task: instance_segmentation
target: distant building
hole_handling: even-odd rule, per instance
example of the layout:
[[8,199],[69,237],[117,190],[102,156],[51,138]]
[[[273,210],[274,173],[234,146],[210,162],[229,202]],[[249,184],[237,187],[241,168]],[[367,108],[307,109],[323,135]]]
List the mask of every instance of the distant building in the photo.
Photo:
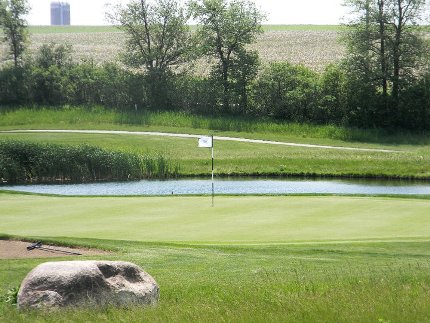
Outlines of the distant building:
[[58,2],[51,2],[51,25],[70,25],[70,4],[66,2],[62,2],[56,1]]

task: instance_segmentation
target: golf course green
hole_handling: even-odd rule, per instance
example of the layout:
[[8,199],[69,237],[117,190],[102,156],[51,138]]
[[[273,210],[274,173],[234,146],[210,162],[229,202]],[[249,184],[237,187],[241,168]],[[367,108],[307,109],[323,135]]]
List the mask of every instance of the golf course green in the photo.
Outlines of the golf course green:
[[332,196],[328,197],[258,196],[215,197],[215,206],[211,207],[211,197],[102,197],[88,198],[1,194],[0,210],[3,233],[14,235],[46,237],[64,237],[131,240],[138,241],[204,243],[276,243],[336,240],[340,241],[361,240],[430,238],[430,200],[366,197],[348,197]]
[[0,315],[5,322],[243,322],[424,322],[430,320],[430,200],[417,198],[326,196],[220,196],[215,198],[215,206],[211,208],[211,199],[207,196],[173,197],[67,197],[18,194],[3,191],[0,195],[1,238],[35,240],[50,244],[92,247],[111,251],[103,256],[86,256],[58,257],[53,260],[88,259],[121,260],[136,263],[150,273],[158,282],[161,292],[159,304],[152,308],[130,307],[126,308],[72,309],[51,312],[37,311],[18,311],[11,301],[21,282],[28,272],[37,265],[53,259],[0,259]]
[[[73,197],[40,195],[0,191],[0,239],[9,240],[41,241],[46,244],[96,248],[110,252],[100,256],[75,256],[52,258],[0,259],[0,321],[9,322],[331,322],[430,322],[430,197],[421,196],[215,196],[214,208],[210,196],[120,197]],[[229,120],[221,120],[220,127],[206,127],[207,120],[183,118],[181,127],[180,116],[151,115],[152,124],[132,126],[112,122],[102,123],[105,111],[82,116],[82,110],[52,111],[26,111],[0,119],[1,130],[26,129],[105,129],[135,131],[160,131],[176,133],[207,134],[308,144],[391,150],[395,152],[328,149],[258,144],[247,142],[221,141],[216,142],[216,175],[337,176],[343,177],[414,178],[424,181],[429,177],[430,147],[426,136],[409,137],[406,133],[389,137],[370,132],[329,127],[261,124],[261,129],[246,128],[247,123],[238,122],[236,126],[248,130],[244,133],[225,126]],[[156,279],[161,291],[159,304],[153,308],[130,307],[126,308],[70,309],[47,313],[42,311],[18,311],[13,303],[17,290],[25,276],[37,265],[47,261],[95,259],[130,261],[140,266]],[[174,164],[179,164],[179,176],[210,175],[210,150],[197,148],[196,138],[177,138],[123,134],[43,133],[0,133],[0,139],[66,145],[87,144],[114,151],[131,151],[144,155],[163,156]],[[42,115],[47,121],[32,118]]]

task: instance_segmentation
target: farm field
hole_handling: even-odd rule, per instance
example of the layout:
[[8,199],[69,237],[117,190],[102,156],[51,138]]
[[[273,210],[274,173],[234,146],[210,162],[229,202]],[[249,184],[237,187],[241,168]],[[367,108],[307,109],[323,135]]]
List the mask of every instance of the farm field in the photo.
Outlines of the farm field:
[[[428,274],[430,267],[430,223],[427,216],[430,206],[430,200],[392,198],[346,197],[219,197],[215,208],[210,208],[207,197],[170,198],[86,198],[22,195],[1,193],[0,213],[2,237],[19,236],[67,245],[88,246],[111,250],[112,254],[103,256],[102,259],[131,261],[141,266],[158,280],[161,290],[160,302],[156,308],[113,308],[42,312],[17,312],[13,306],[0,301],[0,313],[7,322],[143,321],[158,322],[205,321],[257,321],[274,322],[285,321],[422,322],[430,319],[429,301],[430,281]],[[45,259],[0,260],[0,295],[17,286],[30,270]]]
[[[276,61],[287,61],[297,64],[303,64],[321,72],[327,64],[336,62],[341,59],[344,53],[344,46],[339,43],[339,34],[342,28],[338,26],[320,26],[316,25],[290,26],[264,26],[264,33],[258,37],[257,42],[251,47],[259,52],[261,60],[264,64]],[[66,43],[72,45],[77,59],[87,59],[92,58],[97,64],[117,59],[118,55],[124,47],[125,35],[113,26],[79,26],[63,27],[35,26],[30,28],[30,51],[35,52],[42,44],[57,43]],[[206,60],[200,60],[196,67],[197,73],[207,73],[209,68]],[[0,56],[6,49],[6,44],[0,44]]]

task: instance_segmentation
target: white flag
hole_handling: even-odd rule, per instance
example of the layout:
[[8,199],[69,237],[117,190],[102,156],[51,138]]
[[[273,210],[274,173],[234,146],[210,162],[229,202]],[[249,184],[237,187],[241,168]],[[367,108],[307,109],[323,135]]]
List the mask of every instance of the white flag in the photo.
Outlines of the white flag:
[[212,148],[213,146],[212,137],[200,137],[198,141],[198,147],[201,148]]

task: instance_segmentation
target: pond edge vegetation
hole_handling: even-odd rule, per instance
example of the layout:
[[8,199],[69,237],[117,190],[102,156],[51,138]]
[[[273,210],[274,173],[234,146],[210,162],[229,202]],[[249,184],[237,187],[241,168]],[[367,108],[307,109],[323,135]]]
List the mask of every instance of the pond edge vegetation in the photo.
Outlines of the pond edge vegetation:
[[78,183],[104,181],[122,181],[155,178],[165,178],[177,177],[179,172],[179,164],[175,164],[167,157],[161,154],[153,155],[142,155],[131,152],[112,151],[85,144],[76,146],[67,145],[44,144],[10,140],[0,140],[0,178],[3,184],[56,183]]

